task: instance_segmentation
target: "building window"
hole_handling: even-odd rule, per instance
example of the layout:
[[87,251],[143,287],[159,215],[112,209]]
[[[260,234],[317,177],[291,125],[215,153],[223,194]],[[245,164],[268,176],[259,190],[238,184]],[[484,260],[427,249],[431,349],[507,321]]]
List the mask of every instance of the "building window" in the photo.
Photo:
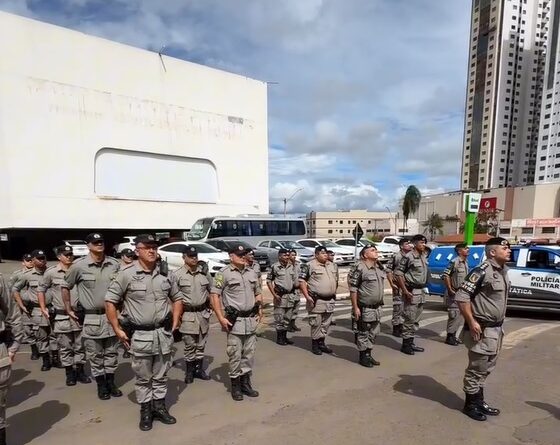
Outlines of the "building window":
[[333,232],[332,228],[331,230],[330,228],[328,231],[328,234],[332,234]]
[[328,220],[328,224],[333,224],[333,221],[332,220]]
[[555,227],[543,227],[542,230],[542,234],[555,234]]
[[523,227],[522,230],[522,234],[527,235],[533,235],[533,228],[531,227]]

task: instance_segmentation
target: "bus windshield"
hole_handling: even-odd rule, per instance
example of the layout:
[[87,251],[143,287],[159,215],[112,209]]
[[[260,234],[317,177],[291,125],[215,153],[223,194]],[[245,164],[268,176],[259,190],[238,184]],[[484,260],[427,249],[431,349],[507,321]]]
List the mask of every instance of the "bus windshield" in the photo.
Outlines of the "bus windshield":
[[207,235],[212,223],[212,218],[205,218],[199,220],[194,223],[187,237],[190,240],[199,240],[204,239]]

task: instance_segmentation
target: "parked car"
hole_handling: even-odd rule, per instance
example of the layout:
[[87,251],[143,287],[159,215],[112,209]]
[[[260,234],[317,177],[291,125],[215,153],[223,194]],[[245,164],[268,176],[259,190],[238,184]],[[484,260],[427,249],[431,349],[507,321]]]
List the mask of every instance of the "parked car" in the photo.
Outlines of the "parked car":
[[112,253],[115,257],[118,257],[122,251],[126,248],[128,248],[132,250],[135,250],[135,245],[134,240],[136,237],[136,235],[132,235],[128,236],[125,236],[117,243],[113,246]]
[[162,259],[168,263],[170,270],[176,270],[184,265],[183,253],[187,247],[192,246],[197,248],[198,252],[198,258],[208,263],[209,270],[211,275],[214,276],[214,274],[225,266],[230,263],[229,256],[208,244],[202,242],[188,241],[189,242],[180,241],[176,242],[168,243],[158,247],[158,252]]
[[321,238],[310,238],[306,239],[296,241],[312,252],[313,252],[317,246],[325,246],[328,250],[332,250],[335,254],[334,262],[339,265],[345,265],[350,264],[354,262],[355,258],[353,251],[355,249],[345,246],[341,246],[327,239]]
[[74,256],[76,257],[88,255],[89,254],[89,250],[85,241],[81,240],[65,240],[61,243],[64,245],[72,247]]
[[[364,247],[368,245],[375,245],[379,253],[379,261],[383,263],[387,262],[395,255],[393,249],[387,246],[382,243],[375,243],[367,239],[362,239],[357,242],[358,251],[358,255],[360,250]],[[341,246],[355,248],[355,239],[349,238],[345,238],[334,241],[335,243]]]
[[246,249],[250,248],[254,250],[255,261],[257,261],[261,268],[261,272],[267,270],[270,266],[270,262],[269,257],[267,252],[253,246],[246,242],[235,239],[212,239],[205,242],[217,249],[227,253],[232,246],[236,244],[244,245]]
[[304,263],[308,262],[314,258],[314,254],[300,244],[294,241],[286,240],[265,240],[257,244],[258,249],[267,252],[269,258],[269,262],[272,264],[278,261],[278,250],[282,248],[289,249],[294,249],[296,252],[298,260]]
[[[508,275],[511,285],[507,304],[509,309],[518,309],[560,313],[560,247],[549,245],[536,245],[532,246],[512,246],[512,254],[510,259]],[[432,251],[428,260],[429,274],[428,288],[431,294],[443,295],[445,289],[442,280],[442,274],[448,262],[456,256],[453,246],[438,246]],[[480,245],[470,246],[468,264],[470,269],[474,268],[485,259],[484,246]]]

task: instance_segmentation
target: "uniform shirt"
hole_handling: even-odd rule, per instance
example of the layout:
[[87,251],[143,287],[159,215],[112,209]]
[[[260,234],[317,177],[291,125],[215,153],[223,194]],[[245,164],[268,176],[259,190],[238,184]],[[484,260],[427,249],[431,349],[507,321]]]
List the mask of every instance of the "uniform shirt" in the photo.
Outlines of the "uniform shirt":
[[492,323],[504,321],[507,304],[507,298],[509,291],[509,281],[507,277],[507,267],[501,267],[492,259],[484,261],[480,266],[475,268],[468,274],[455,296],[455,301],[460,302],[470,302],[474,318],[482,322]]
[[7,285],[9,290],[12,292],[13,286],[20,275],[21,276],[25,271],[30,270],[25,267],[21,267],[23,268],[17,270],[12,273],[7,281]]
[[281,287],[283,288],[284,292],[292,293],[296,286],[296,283],[298,279],[295,268],[290,261],[286,266],[282,265],[279,261],[278,263],[273,264],[267,276],[267,282]]
[[382,305],[384,297],[384,281],[386,277],[386,273],[383,267],[378,263],[368,266],[366,261],[361,260],[353,265],[348,274],[348,282],[350,293],[356,292],[358,296],[358,302],[364,305]]
[[333,263],[329,262],[322,264],[316,259],[314,259],[306,264],[302,264],[300,267],[299,280],[307,282],[309,292],[321,296],[335,296],[338,285],[338,273]]
[[[58,264],[51,267],[46,270],[39,283],[38,291],[44,293],[47,304],[52,303],[55,309],[59,310],[63,310],[65,309],[61,291],[66,271]],[[76,307],[77,297],[76,292],[71,292],[71,305],[74,309]]]
[[119,263],[116,259],[106,256],[101,263],[96,263],[90,254],[76,260],[70,267],[65,275],[65,279],[61,286],[70,289],[77,287],[77,296],[80,303],[85,310],[100,310],[104,308],[105,298],[107,291],[112,280],[116,277],[120,267]]
[[416,289],[420,289],[426,286],[428,275],[427,257],[426,253],[418,253],[415,249],[403,255],[394,273],[395,276],[404,276],[406,284]]
[[246,266],[253,270],[257,276],[257,281],[259,288],[259,293],[263,292],[262,291],[262,275],[261,268],[258,262],[256,261],[252,261],[254,262],[250,265]]
[[172,284],[175,288],[174,295],[174,301],[178,299],[182,299],[184,304],[191,306],[199,306],[209,302],[209,293],[211,289],[212,277],[208,274],[203,274],[203,268],[199,265],[196,271],[192,272],[186,265],[172,272],[171,277]]
[[37,294],[39,283],[44,273],[36,268],[32,268],[25,271],[20,275],[18,277],[12,287],[12,291],[20,292],[23,301],[30,302],[38,305],[38,299]]
[[[19,349],[19,345],[23,342],[24,332],[21,318],[21,314],[15,302],[11,296],[11,291],[2,275],[0,273],[0,332],[10,329],[14,340],[12,344],[9,348],[9,352],[15,353]],[[9,357],[0,358],[0,368],[3,368],[11,364]]]
[[[452,288],[456,291],[460,286],[463,282],[468,273],[468,265],[467,261],[458,256],[449,262],[446,268],[443,273],[444,278],[446,275],[450,279]],[[447,289],[446,289],[445,293],[447,297],[449,297]]]
[[390,272],[395,272],[402,258],[405,254],[401,249],[400,251],[393,255],[392,259],[391,260],[387,265]]
[[135,325],[156,325],[161,323],[171,312],[170,298],[175,298],[178,293],[177,287],[172,293],[172,284],[170,278],[160,274],[158,268],[151,272],[143,270],[139,264],[136,262],[120,270],[108,288],[104,301],[119,305],[123,303],[122,314],[128,318]]

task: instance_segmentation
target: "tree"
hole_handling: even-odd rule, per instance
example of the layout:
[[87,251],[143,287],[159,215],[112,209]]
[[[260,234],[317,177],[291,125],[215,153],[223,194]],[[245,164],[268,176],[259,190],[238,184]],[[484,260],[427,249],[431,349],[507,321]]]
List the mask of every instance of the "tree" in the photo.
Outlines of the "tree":
[[426,228],[426,230],[430,235],[430,240],[433,241],[436,233],[443,235],[443,230],[444,222],[440,215],[436,213],[432,213],[426,222],[422,223],[422,226]]
[[404,218],[404,227],[405,231],[407,227],[407,222],[411,214],[415,214],[419,207],[421,199],[421,193],[416,186],[410,185],[407,189],[404,196],[403,200],[402,207]]
[[[475,224],[474,233],[479,234],[487,234],[492,236],[496,236],[498,229],[499,222],[498,220],[499,210],[489,210],[491,211],[480,212],[478,213],[476,222]],[[461,233],[464,233],[464,224],[461,224],[460,229]]]

